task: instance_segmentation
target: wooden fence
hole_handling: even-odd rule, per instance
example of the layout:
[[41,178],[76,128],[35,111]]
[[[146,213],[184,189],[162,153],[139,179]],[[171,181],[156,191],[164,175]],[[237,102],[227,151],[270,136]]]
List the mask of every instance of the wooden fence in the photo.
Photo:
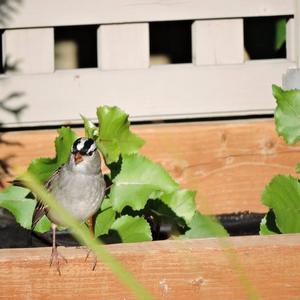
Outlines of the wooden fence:
[[[3,52],[3,62],[18,62],[18,72],[8,72],[0,76],[0,99],[15,97],[10,105],[26,104],[26,108],[21,116],[21,122],[17,123],[14,117],[6,113],[0,112],[0,119],[6,127],[43,125],[79,122],[79,113],[95,118],[95,107],[105,104],[119,106],[129,113],[133,120],[153,120],[235,115],[271,113],[274,107],[274,101],[271,94],[271,83],[281,84],[282,75],[289,69],[300,65],[299,0],[255,0],[251,1],[239,0],[182,1],[166,0],[150,2],[146,0],[137,1],[131,0],[109,1],[87,0],[83,2],[79,0],[24,0],[13,2],[15,6],[9,19],[0,26],[4,31],[2,36]],[[98,67],[89,69],[54,70],[54,27],[62,26],[85,25],[89,24],[99,25],[97,32],[97,45]],[[192,38],[192,63],[155,66],[149,66],[149,21],[192,20],[191,32]],[[273,59],[244,61],[243,18],[262,16],[287,16],[287,57],[283,59]]]
[[[52,125],[66,123],[79,123],[79,113],[94,118],[96,107],[104,104],[117,105],[129,113],[133,120],[184,119],[215,116],[253,115],[271,113],[275,104],[271,92],[271,83],[281,84],[282,75],[290,68],[300,67],[300,0],[159,0],[155,1],[141,0],[11,0],[0,4],[0,26],[2,30],[2,62],[17,62],[18,70],[13,72],[8,70],[0,76],[0,106],[11,108],[26,105],[19,122],[11,115],[0,109],[0,120],[5,128],[32,126],[32,130],[6,132],[1,138],[0,159],[23,170],[34,157],[54,155],[53,139],[56,134],[54,130],[33,130],[35,125]],[[273,120],[256,120],[221,122],[201,122],[134,126],[133,130],[146,140],[142,153],[165,167],[183,187],[197,190],[197,208],[204,213],[228,213],[242,211],[265,212],[267,208],[260,204],[261,191],[273,175],[280,173],[295,174],[295,165],[299,162],[298,147],[287,146],[276,134]],[[299,272],[299,234],[262,237],[232,237],[225,239],[204,239],[180,241],[165,241],[104,246],[124,264],[157,299],[251,299],[245,289],[248,279],[262,300],[300,299]],[[48,266],[50,248],[29,249],[0,249],[0,299],[134,299],[133,295],[120,283],[107,267],[100,261],[94,273],[88,263],[83,262],[87,252],[73,248],[60,249],[68,259],[68,264],[62,266],[62,276]],[[287,54],[285,59],[244,60],[243,18],[263,16],[287,16]],[[54,27],[97,24],[97,67],[88,69],[55,70],[54,47]],[[149,66],[149,22],[191,20],[192,62],[188,64]],[[237,266],[230,257],[240,262]]]

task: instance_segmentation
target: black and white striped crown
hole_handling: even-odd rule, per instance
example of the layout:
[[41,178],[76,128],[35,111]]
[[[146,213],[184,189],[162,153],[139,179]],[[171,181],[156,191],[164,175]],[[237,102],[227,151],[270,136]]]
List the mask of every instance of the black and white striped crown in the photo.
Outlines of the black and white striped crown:
[[91,139],[83,137],[79,138],[73,143],[72,149],[72,152],[73,154],[77,152],[78,152],[82,155],[91,155],[97,148],[96,143]]

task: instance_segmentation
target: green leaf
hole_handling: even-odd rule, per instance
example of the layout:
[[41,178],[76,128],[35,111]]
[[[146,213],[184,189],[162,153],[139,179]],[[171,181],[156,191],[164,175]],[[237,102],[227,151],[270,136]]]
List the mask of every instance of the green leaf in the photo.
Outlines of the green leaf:
[[259,234],[262,235],[269,235],[276,234],[270,230],[269,229],[267,225],[267,215],[265,215],[265,216],[261,221],[260,225],[260,229]]
[[101,151],[105,158],[106,164],[119,161],[118,160],[121,153],[122,155],[136,153],[140,147],[145,143],[141,138],[134,134],[129,130],[129,126],[128,115],[117,107],[102,106],[97,109],[97,115],[99,122],[99,136],[97,140],[97,146]]
[[263,193],[262,198],[262,202],[269,207],[273,209],[275,216],[276,225],[282,233],[295,233],[300,232],[300,185],[297,178],[287,175],[276,175],[266,187]]
[[39,221],[36,225],[34,229],[34,231],[41,233],[47,232],[48,231],[51,229],[51,222],[47,217],[45,214]]
[[287,18],[285,17],[280,17],[276,20],[275,27],[275,40],[274,47],[276,51],[280,49],[282,47],[286,40],[286,28]]
[[184,234],[183,238],[187,238],[191,239],[195,238],[214,237],[221,237],[228,236],[228,234],[224,227],[214,218],[209,216],[205,216],[201,214],[201,213],[197,211],[195,213],[191,222],[189,225],[190,229]]
[[26,188],[15,186],[11,186],[0,193],[0,206],[7,209],[14,215],[17,222],[23,227],[27,229],[31,229],[32,217],[36,203],[36,201],[26,197],[30,194],[30,190]]
[[171,193],[178,189],[178,185],[164,169],[159,165],[137,154],[134,154],[123,157],[121,172],[114,178],[113,183],[114,183],[111,189],[110,196],[114,209],[119,212],[127,205],[131,207],[135,210],[143,209],[146,203],[149,198],[154,198],[165,193]]
[[300,163],[298,163],[296,167],[296,172],[299,173],[300,173]]
[[195,203],[195,198],[196,192],[183,189],[184,190],[178,190],[171,193],[162,195],[160,199],[172,209],[177,216],[183,218],[188,225],[191,222],[194,215],[196,206]]
[[275,215],[272,209],[269,210],[269,211],[261,221],[260,226],[260,235],[267,235],[280,234],[280,232],[278,228],[277,227],[275,220]]
[[152,236],[150,227],[147,221],[142,217],[137,216],[135,217],[124,215],[119,218],[112,224],[111,229],[117,231],[119,235],[122,240],[122,242],[128,243],[135,242],[150,241],[152,240]]
[[273,84],[272,88],[274,97],[276,98],[277,106],[275,110],[275,122],[277,131],[280,136],[283,136],[284,140],[289,144],[293,144],[300,140],[300,90],[292,90],[284,91],[279,87]]
[[95,237],[99,237],[101,235],[107,234],[115,220],[116,216],[116,212],[113,210],[111,201],[109,198],[105,198],[101,206],[101,210],[99,214],[97,216],[95,222]]
[[52,159],[53,158],[42,158],[34,159],[29,166],[28,171],[35,176],[42,182],[46,182],[49,178],[60,166],[66,162],[69,157],[71,148],[74,141],[76,140],[77,136],[71,128],[67,127],[63,127],[58,131],[59,135],[55,140],[56,157]]
[[86,137],[96,140],[98,136],[98,128],[88,119],[82,115],[81,116],[81,117],[84,122],[85,133]]

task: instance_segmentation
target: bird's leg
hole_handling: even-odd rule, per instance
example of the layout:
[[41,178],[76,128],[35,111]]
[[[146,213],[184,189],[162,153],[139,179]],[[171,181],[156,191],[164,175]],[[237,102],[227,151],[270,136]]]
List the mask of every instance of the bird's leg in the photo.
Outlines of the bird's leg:
[[[86,222],[87,222],[87,224],[89,228],[89,230],[92,236],[94,237],[93,218],[91,217],[89,217]],[[85,259],[86,262],[88,258],[91,252],[91,251],[92,250],[88,249],[87,255]]]
[[67,261],[65,257],[58,252],[56,242],[56,229],[57,225],[53,223],[52,224],[51,226],[52,230],[52,250],[50,260],[50,267],[52,266],[53,262],[56,264],[56,268],[59,275],[61,275],[60,268],[60,264],[59,257],[61,257],[67,264]]
[[94,230],[93,219],[94,218],[90,217],[87,219],[87,223],[91,234],[94,236]]
[[[93,218],[91,217],[89,219],[88,217],[87,223],[91,234],[94,238],[94,233]],[[97,259],[96,255],[93,255],[93,265],[92,270],[94,271],[96,267],[97,263]],[[85,261],[87,261],[87,260],[90,255],[91,251],[92,250],[88,249],[88,252],[86,256]]]

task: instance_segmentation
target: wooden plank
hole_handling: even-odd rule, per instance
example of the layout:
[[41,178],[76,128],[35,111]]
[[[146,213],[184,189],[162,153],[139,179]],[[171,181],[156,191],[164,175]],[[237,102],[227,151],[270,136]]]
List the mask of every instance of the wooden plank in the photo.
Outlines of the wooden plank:
[[[140,282],[154,295],[155,299],[190,299],[213,300],[234,299],[245,300],[249,298],[241,281],[236,267],[228,259],[228,251],[221,246],[226,241],[239,260],[241,268],[262,299],[267,300],[294,300],[299,299],[300,289],[299,281],[300,271],[300,235],[278,235],[280,236],[250,237],[235,237],[220,241],[216,239],[206,239],[179,241],[168,241],[110,245],[105,247],[133,273]],[[100,260],[95,271],[91,270],[91,261],[85,263],[86,250],[81,249],[60,247],[60,250],[69,262],[61,267],[62,277],[57,274],[55,268],[49,268],[50,248],[14,249],[0,249],[0,299],[47,299],[55,300],[64,299],[136,299],[127,288],[123,286],[106,266]]]
[[196,65],[208,65],[231,64],[243,63],[244,59],[244,49],[243,26],[243,19],[224,19],[220,20],[205,20],[195,21],[192,26],[192,41],[193,63]]
[[295,34],[296,52],[296,57],[297,67],[300,68],[300,28],[300,5],[299,1],[295,0],[294,0],[295,10]]
[[3,64],[16,65],[17,70],[13,72],[23,73],[37,73],[54,72],[54,28],[38,28],[36,29],[16,29],[4,31],[2,38],[3,48]]
[[98,28],[98,64],[101,70],[115,70],[130,69],[149,68],[149,63],[150,52],[149,43],[149,27],[147,23],[143,23],[137,24],[125,24],[103,25]]
[[296,35],[295,20],[294,18],[290,18],[287,23],[286,26],[286,45],[287,59],[291,61],[296,61],[296,48],[297,50],[296,43]]
[[217,0],[205,1],[193,0],[187,1],[165,0],[154,1],[142,0],[137,1],[135,0],[87,0],[83,2],[80,0],[46,0],[42,1],[36,0],[23,0],[14,4],[15,10],[9,13],[10,18],[5,19],[4,24],[1,24],[0,28],[52,27],[53,26],[81,25],[90,24],[103,24],[133,22],[140,22],[197,19],[224,18],[259,16],[286,15],[294,15],[294,0],[254,0],[250,1],[240,0]]
[[7,127],[14,126],[27,126],[41,124],[59,124],[67,122],[80,122],[79,113],[91,118],[95,117],[95,107],[102,104],[118,106],[128,112],[132,120],[155,120],[230,115],[242,115],[271,113],[276,105],[271,91],[271,84],[281,85],[282,75],[289,68],[295,67],[295,63],[284,60],[268,60],[264,61],[250,61],[244,64],[196,67],[191,64],[157,66],[146,69],[113,71],[100,71],[96,69],[82,69],[57,71],[52,74],[32,75],[23,75],[10,77],[0,76],[0,100],[13,92],[22,92],[23,94],[10,102],[11,107],[23,103],[28,106],[21,116],[21,122],[17,123],[13,116],[0,110],[0,119]]
[[[202,212],[218,214],[242,211],[264,212],[268,209],[260,203],[260,197],[265,185],[269,182],[274,175],[282,173],[295,175],[295,167],[299,160],[299,146],[287,146],[276,134],[273,120],[258,120],[254,121],[169,124],[133,126],[133,130],[145,139],[146,143],[141,152],[146,156],[164,166],[180,184],[183,187],[197,191],[197,206]],[[57,132],[53,130],[43,130],[38,131],[10,132],[4,134],[3,138],[8,144],[0,144],[0,157],[5,158],[12,165],[24,170],[33,158],[54,156],[54,149],[53,142]],[[78,134],[82,135],[83,131],[79,129]]]

